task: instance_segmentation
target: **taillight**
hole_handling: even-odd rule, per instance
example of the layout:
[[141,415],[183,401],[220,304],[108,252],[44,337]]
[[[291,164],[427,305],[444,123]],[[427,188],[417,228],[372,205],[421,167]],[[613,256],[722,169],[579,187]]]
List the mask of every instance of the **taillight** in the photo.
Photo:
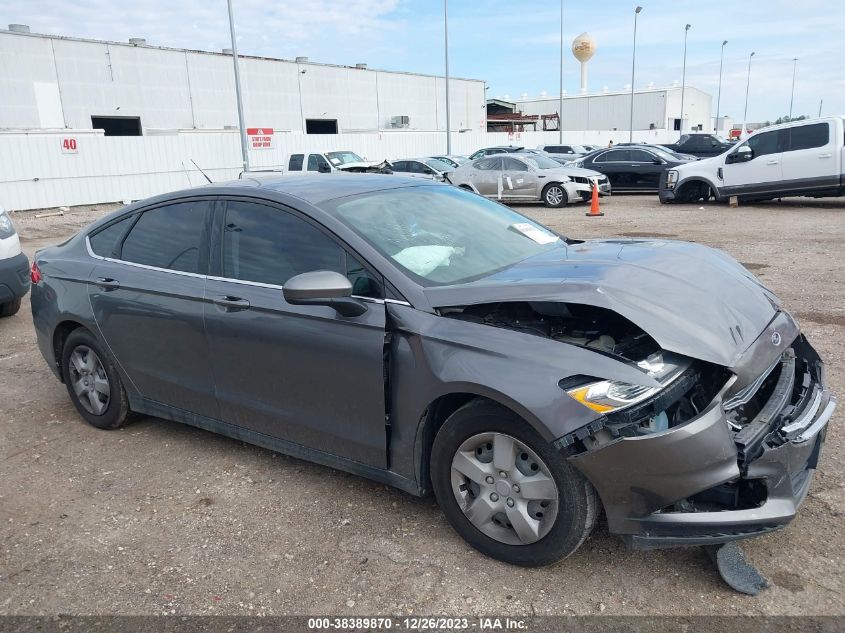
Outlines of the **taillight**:
[[31,266],[30,273],[30,277],[32,284],[38,284],[42,279],[42,275],[40,270],[37,265],[36,261],[33,261]]

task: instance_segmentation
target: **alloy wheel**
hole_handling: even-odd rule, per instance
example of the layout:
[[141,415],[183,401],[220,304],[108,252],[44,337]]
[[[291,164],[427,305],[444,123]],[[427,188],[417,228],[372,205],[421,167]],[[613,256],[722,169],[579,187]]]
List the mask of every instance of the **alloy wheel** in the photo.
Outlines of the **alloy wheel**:
[[94,415],[102,415],[107,409],[110,401],[111,391],[107,373],[98,355],[90,348],[84,345],[78,345],[70,355],[70,381],[77,398],[84,409]]
[[561,204],[564,195],[563,191],[559,186],[553,185],[546,190],[546,202],[550,205],[555,206]]
[[540,540],[550,531],[556,520],[558,509],[558,488],[548,467],[537,454],[522,442],[506,434],[491,432],[474,435],[462,443],[453,457],[451,472],[452,489],[461,510],[474,526],[484,534],[500,542],[512,545],[530,544]]

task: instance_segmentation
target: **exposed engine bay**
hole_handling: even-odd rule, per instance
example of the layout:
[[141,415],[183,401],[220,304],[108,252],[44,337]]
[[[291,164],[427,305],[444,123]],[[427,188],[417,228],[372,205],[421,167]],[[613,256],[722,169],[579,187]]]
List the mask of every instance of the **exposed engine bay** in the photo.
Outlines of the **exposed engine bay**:
[[559,439],[557,444],[572,454],[601,447],[617,438],[638,436],[666,430],[692,419],[703,411],[730,377],[730,372],[718,366],[663,351],[650,335],[612,310],[587,305],[545,302],[503,302],[442,309],[444,316],[546,337],[556,341],[586,348],[618,358],[621,362],[634,363],[662,384],[660,388],[652,388],[604,381],[599,377],[580,375],[567,377],[560,382],[561,389],[604,416],[589,425]]

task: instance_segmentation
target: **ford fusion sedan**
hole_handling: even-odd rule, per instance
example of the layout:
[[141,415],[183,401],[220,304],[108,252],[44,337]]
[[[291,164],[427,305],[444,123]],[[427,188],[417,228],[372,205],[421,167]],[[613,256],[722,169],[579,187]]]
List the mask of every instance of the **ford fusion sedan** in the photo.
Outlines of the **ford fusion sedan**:
[[[470,545],[497,559],[520,565],[545,565],[573,553],[589,535],[603,506],[610,530],[637,548],[716,543],[766,534],[789,523],[808,492],[835,402],[825,385],[822,361],[778,299],[734,259],[699,244],[662,241],[569,239],[495,202],[456,187],[397,175],[344,174],[241,181],[170,193],[127,206],[94,223],[66,242],[37,252],[32,270],[32,311],[39,349],[83,419],[101,429],[116,429],[133,413],[174,420],[366,477],[421,496],[433,492],[448,521]],[[305,529],[314,529],[313,518],[292,516]]]
[[432,158],[414,158],[412,159],[399,159],[390,161],[391,171],[396,173],[431,179],[443,182],[447,180],[448,175],[456,168],[443,160]]
[[594,184],[598,186],[601,195],[611,194],[610,183],[604,175],[594,171],[565,166],[542,154],[523,154],[511,153],[482,158],[463,165],[448,175],[448,180],[454,185],[471,190],[478,194],[504,202],[540,202],[550,207],[562,207],[569,203],[583,201],[591,196]]

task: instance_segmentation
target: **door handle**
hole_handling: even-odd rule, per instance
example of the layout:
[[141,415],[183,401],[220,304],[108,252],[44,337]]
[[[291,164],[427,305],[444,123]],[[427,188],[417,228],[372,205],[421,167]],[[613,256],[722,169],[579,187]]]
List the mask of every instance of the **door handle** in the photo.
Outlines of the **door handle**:
[[772,160],[767,162],[767,165],[775,165],[779,164],[779,161],[777,160]]
[[120,285],[119,281],[111,278],[97,278],[97,285],[102,288],[106,290],[112,290],[119,289]]
[[630,167],[639,167],[642,165],[638,164],[631,164]]
[[824,154],[819,154],[818,157],[820,159],[824,159],[831,158],[833,154],[827,153]]
[[216,297],[212,300],[215,305],[228,309],[239,310],[245,310],[250,308],[250,301],[238,297],[230,296],[222,296]]

